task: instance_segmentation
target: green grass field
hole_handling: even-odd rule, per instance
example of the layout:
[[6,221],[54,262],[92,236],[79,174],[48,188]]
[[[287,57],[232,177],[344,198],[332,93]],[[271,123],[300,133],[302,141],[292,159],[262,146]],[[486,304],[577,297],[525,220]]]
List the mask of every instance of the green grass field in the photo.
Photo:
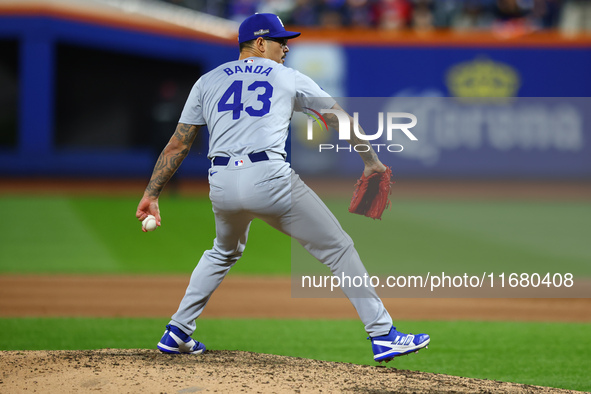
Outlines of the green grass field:
[[[591,276],[591,244],[587,241],[590,233],[591,203],[461,202],[397,201],[381,222],[347,213],[347,202],[331,200],[328,204],[352,238],[370,273],[375,274],[391,274],[394,268],[400,273],[411,270],[460,272],[503,272],[570,272],[578,276]],[[211,248],[214,236],[213,214],[208,199],[163,198],[161,202],[162,227],[153,233],[142,233],[134,215],[138,200],[132,198],[0,197],[3,210],[3,221],[0,231],[0,272],[59,273],[186,273],[191,271],[204,250]],[[232,270],[233,274],[290,274],[290,239],[256,219],[252,226],[244,258]],[[291,252],[296,262],[307,258],[306,252],[297,245]],[[323,267],[312,259],[307,260],[315,262],[309,267]]]
[[[410,266],[426,270],[460,271],[477,262],[477,270],[534,272],[547,271],[572,272],[579,276],[591,277],[591,245],[588,241],[591,203],[467,202],[397,201],[381,222],[346,213],[346,201],[328,201],[346,230],[351,235],[370,272],[390,274],[394,263],[398,270]],[[120,198],[2,196],[0,200],[3,215],[0,230],[0,273],[161,274],[190,274],[204,249],[210,249],[214,237],[213,216],[208,199],[161,198],[162,228],[153,233],[143,234],[134,216],[138,199]],[[588,370],[591,360],[590,324],[482,322],[422,322],[398,322],[399,329],[412,332],[425,331],[433,337],[429,350],[397,360],[393,366],[399,368],[591,391]],[[358,321],[252,320],[224,320],[204,319],[199,322],[201,340],[213,349],[235,349],[373,365],[367,340],[354,340],[364,334]],[[167,319],[4,319],[0,320],[0,350],[20,349],[153,348]],[[290,239],[256,220],[252,226],[246,253],[230,274],[290,275],[290,258],[299,256],[297,247],[292,251]],[[396,257],[384,261],[384,252]]]
[[[4,204],[3,225],[0,229],[0,272],[33,273],[182,273],[191,272],[204,250],[211,248],[215,236],[213,216],[210,203],[208,199],[162,199],[161,210],[163,218],[162,227],[154,233],[143,233],[135,215],[138,200],[128,198],[76,198],[56,197],[38,198],[32,197],[14,198],[0,197],[0,204]],[[275,231],[269,231],[268,226],[257,220],[252,227],[252,236],[248,246],[249,254],[244,260],[248,263],[238,265],[234,271],[238,273],[277,274],[289,274],[289,238]],[[27,264],[14,263],[27,261]]]

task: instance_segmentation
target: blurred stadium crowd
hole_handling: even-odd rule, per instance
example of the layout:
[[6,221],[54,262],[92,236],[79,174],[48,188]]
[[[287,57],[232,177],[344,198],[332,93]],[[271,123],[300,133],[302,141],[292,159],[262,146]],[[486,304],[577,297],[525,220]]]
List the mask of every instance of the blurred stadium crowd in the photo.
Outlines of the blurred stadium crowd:
[[302,26],[332,28],[349,27],[374,28],[389,30],[405,29],[426,30],[441,28],[449,28],[459,30],[519,30],[558,29],[568,32],[591,31],[591,0],[262,0],[160,0],[239,22],[256,12],[271,12],[280,15],[285,23]]

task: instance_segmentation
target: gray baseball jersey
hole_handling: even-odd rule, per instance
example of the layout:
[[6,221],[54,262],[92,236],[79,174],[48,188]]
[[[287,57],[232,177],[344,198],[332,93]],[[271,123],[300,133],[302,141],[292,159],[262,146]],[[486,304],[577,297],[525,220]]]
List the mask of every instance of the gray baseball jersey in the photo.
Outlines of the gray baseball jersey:
[[294,108],[294,98],[325,98],[321,104],[312,105],[316,107],[331,108],[335,101],[311,79],[299,72],[268,59],[253,57],[245,59],[229,62],[222,65],[202,76],[193,87],[180,118],[179,123],[198,125],[208,125],[210,135],[208,157],[223,156],[238,156],[260,151],[274,152],[285,156],[285,142],[287,138],[289,125]]
[[[317,100],[323,103],[317,108],[331,108],[335,101],[309,78],[298,72],[268,59],[253,57],[227,63],[202,76],[193,87],[180,119],[181,123],[208,126],[210,133],[208,158],[221,157],[225,160],[213,160],[209,175],[210,193],[216,226],[216,236],[211,249],[204,252],[192,275],[184,297],[170,323],[191,336],[196,327],[195,320],[200,316],[210,297],[233,265],[237,262],[244,252],[252,219],[258,218],[295,239],[309,252],[339,277],[343,275],[364,277],[367,273],[350,238],[327,207],[285,162],[285,143],[296,97],[311,98],[310,107]],[[386,335],[392,326],[392,320],[373,288],[343,288],[371,336]],[[266,152],[265,160],[251,160],[251,153]]]

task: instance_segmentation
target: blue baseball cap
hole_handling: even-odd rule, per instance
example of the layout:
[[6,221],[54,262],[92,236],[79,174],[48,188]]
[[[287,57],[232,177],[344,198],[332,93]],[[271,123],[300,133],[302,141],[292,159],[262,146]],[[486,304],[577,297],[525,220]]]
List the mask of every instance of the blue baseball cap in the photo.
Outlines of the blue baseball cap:
[[289,39],[297,37],[302,33],[298,32],[286,31],[282,22],[277,15],[269,13],[258,13],[249,17],[243,21],[239,28],[239,34],[238,41],[241,43],[255,39],[259,37],[280,38],[285,38]]

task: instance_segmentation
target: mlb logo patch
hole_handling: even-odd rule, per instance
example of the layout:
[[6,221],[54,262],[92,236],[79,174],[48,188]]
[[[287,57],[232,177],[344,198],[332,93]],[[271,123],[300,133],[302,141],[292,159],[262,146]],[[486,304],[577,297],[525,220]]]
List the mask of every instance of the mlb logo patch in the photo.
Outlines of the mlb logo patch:
[[234,163],[235,166],[238,167],[242,166],[244,163],[244,161],[242,160],[236,160]]
[[248,64],[249,63],[254,63],[254,60],[252,59],[246,59],[244,62]]

